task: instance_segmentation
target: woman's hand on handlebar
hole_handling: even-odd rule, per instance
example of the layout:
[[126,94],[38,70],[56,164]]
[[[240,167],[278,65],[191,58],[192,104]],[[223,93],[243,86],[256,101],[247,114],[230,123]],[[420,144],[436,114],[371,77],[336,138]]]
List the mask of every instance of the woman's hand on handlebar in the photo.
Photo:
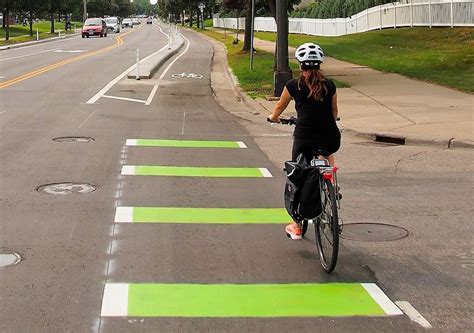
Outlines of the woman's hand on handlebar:
[[271,123],[280,123],[280,119],[277,117],[275,118],[272,113],[271,115],[267,117],[267,121]]

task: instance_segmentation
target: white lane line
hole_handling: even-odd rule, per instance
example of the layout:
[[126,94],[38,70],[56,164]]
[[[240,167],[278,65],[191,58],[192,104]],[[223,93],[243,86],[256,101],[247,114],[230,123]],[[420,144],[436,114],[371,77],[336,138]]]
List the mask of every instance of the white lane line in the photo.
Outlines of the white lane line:
[[96,110],[90,114],[79,126],[78,128],[80,129],[95,113],[99,110]]
[[115,99],[128,101],[142,103],[146,103],[146,101],[142,100],[135,99],[122,97],[116,96],[106,95],[102,95],[103,98]]
[[162,73],[159,78],[157,83],[154,87],[149,97],[148,96],[147,103],[144,105],[150,105],[151,101],[152,101],[161,82],[163,78],[178,59],[182,57],[188,50],[190,46],[190,41],[182,35],[181,35],[183,39],[187,42],[187,45],[184,51],[173,60],[166,68]]
[[432,328],[431,324],[408,302],[404,301],[398,301],[394,303],[414,322],[425,328]]
[[11,60],[18,59],[22,58],[39,54],[50,52],[55,52],[60,49],[57,48],[55,49],[51,49],[42,51],[29,54],[17,56],[16,57],[12,57],[8,58],[0,59],[0,62]]
[[[132,70],[136,67],[136,64],[134,64],[118,76],[111,81],[105,86],[96,94],[85,103],[88,104],[93,104],[104,95],[108,92],[108,90],[124,77]],[[141,60],[140,63],[148,59],[158,53],[167,48],[166,44],[164,47],[150,55]]]
[[269,178],[273,177],[269,170],[266,168],[259,168],[259,171],[262,173],[263,177],[268,178]]
[[53,52],[58,53],[81,53],[87,51],[85,50],[66,50],[58,49]]
[[392,315],[403,315],[403,313],[385,294],[376,284],[372,283],[360,283],[363,287],[379,305],[387,315],[391,316]]
[[117,223],[132,223],[133,221],[133,207],[117,207],[116,210],[115,218],[114,222]]
[[126,142],[126,146],[137,146],[138,142],[138,140],[136,139],[127,139]]
[[247,146],[244,142],[238,141],[237,142],[238,146],[241,148],[247,148]]
[[128,314],[128,294],[129,284],[110,284],[108,283],[105,285],[104,292],[101,312],[101,316],[114,317],[126,317]]
[[184,135],[185,123],[186,116],[186,112],[184,112],[183,117],[182,129],[181,134]]
[[123,167],[122,165],[122,170],[121,174],[124,175],[135,175],[135,171],[136,167],[134,166],[124,165]]

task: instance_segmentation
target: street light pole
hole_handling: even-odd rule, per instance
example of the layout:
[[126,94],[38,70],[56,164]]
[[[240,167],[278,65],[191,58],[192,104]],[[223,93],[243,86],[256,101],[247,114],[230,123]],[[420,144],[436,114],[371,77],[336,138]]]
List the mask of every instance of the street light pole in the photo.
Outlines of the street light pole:
[[253,70],[254,50],[254,33],[255,5],[255,0],[251,0],[251,31],[250,50],[250,70]]
[[276,97],[280,96],[286,84],[292,77],[292,72],[289,67],[288,50],[288,23],[287,0],[276,0],[276,12],[277,34],[277,67],[274,73],[274,96]]

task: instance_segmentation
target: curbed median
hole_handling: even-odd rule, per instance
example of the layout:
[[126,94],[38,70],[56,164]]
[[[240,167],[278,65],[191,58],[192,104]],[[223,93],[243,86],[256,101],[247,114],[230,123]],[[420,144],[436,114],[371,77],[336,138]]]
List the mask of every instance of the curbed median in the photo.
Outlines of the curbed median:
[[138,76],[137,73],[137,67],[134,67],[127,75],[127,79],[137,79],[137,77],[140,79],[150,79],[160,68],[163,64],[180,50],[185,43],[183,37],[179,33],[174,36],[174,40],[170,43],[168,47],[150,57],[148,57],[141,62],[138,67]]

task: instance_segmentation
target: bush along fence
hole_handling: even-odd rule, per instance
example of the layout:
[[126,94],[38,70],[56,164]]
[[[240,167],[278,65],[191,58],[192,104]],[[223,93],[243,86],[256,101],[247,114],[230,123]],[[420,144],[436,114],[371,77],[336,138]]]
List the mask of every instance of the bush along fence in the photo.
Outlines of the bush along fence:
[[[414,1],[395,2],[369,8],[350,17],[345,18],[325,19],[289,18],[289,33],[325,36],[338,36],[380,29],[389,28],[422,26],[431,27],[438,26],[451,27],[474,27],[474,0],[429,0],[424,2]],[[213,20],[213,27],[233,29],[245,29],[245,18],[215,18]],[[256,31],[276,32],[276,25],[273,17],[256,17],[254,26]]]

